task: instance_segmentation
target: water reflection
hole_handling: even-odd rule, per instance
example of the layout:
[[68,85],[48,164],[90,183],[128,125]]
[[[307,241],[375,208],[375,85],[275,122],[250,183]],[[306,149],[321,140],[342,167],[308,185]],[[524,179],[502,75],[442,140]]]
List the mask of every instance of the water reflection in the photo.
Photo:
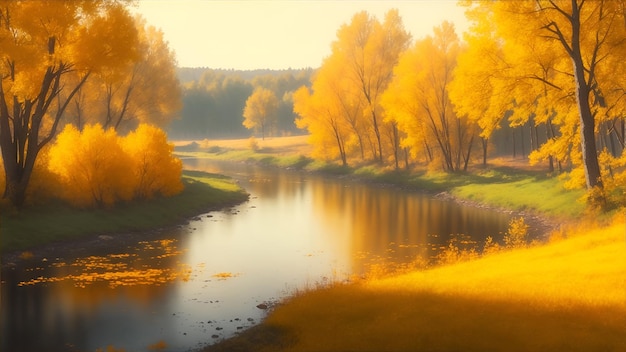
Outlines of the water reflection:
[[299,173],[265,169],[245,164],[217,163],[201,160],[186,160],[187,167],[234,176],[251,194],[250,201],[234,208],[202,215],[182,228],[164,231],[154,238],[127,245],[112,246],[105,250],[88,250],[83,253],[61,253],[44,262],[32,260],[18,267],[3,267],[1,288],[0,351],[94,351],[111,345],[131,351],[145,351],[166,346],[167,351],[185,351],[234,334],[262,319],[265,313],[258,305],[274,301],[306,286],[311,287],[328,280],[362,273],[374,264],[385,263],[405,264],[430,258],[453,237],[472,243],[506,230],[510,216],[469,208],[404,191]]
[[[189,266],[178,262],[174,265],[155,265],[154,261],[179,256],[183,253],[175,247],[175,239],[164,239],[152,242],[144,241],[138,242],[138,247],[134,253],[123,253],[109,254],[105,256],[90,256],[74,259],[72,263],[68,264],[62,261],[53,262],[50,266],[49,276],[39,276],[26,281],[19,282],[17,286],[22,286],[67,281],[72,283],[76,287],[81,288],[100,283],[106,284],[110,288],[115,288],[119,286],[125,286],[148,285],[157,286],[179,279],[187,281],[191,272]],[[27,270],[28,271],[44,270],[43,266]]]
[[312,200],[317,218],[324,222],[328,231],[349,238],[349,253],[353,258],[351,272],[363,272],[373,263],[387,262],[394,263],[410,263],[420,258],[425,262],[431,261],[451,240],[456,239],[461,247],[469,247],[483,242],[488,235],[498,239],[498,234],[507,228],[509,217],[480,209],[462,207],[452,202],[440,200],[394,188],[373,186],[360,183],[332,182],[327,181],[322,188],[312,185]]

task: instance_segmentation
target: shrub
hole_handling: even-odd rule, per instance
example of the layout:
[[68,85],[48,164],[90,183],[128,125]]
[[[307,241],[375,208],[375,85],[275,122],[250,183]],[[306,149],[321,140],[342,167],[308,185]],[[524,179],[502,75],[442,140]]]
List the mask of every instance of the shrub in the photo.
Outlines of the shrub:
[[171,196],[179,193],[184,189],[181,181],[182,167],[182,162],[172,155],[174,147],[168,143],[166,133],[162,130],[156,127],[145,124],[141,124],[137,129],[122,139],[122,145],[123,149],[130,159],[131,167],[130,175],[135,199],[151,199],[158,195]]
[[127,136],[120,139],[112,128],[105,131],[98,123],[97,125],[87,125],[81,133],[74,126],[68,125],[59,135],[50,150],[48,167],[60,182],[62,191],[60,197],[77,206],[84,207],[104,207],[111,206],[120,201],[127,201],[133,199],[149,199],[158,195],[171,196],[181,192],[183,188],[181,180],[182,162],[172,155],[174,145],[168,144],[165,132],[155,127],[143,124]]
[[528,227],[529,227],[525,222],[524,218],[520,217],[511,220],[507,232],[504,237],[504,241],[506,248],[520,248],[525,247],[527,243]]
[[131,160],[121,147],[116,132],[112,129],[104,130],[101,125],[87,125],[81,133],[73,125],[67,125],[57,138],[50,151],[49,166],[50,170],[58,176],[62,185],[62,198],[77,206],[86,207],[96,206],[101,207],[111,206],[120,200],[128,200],[132,198],[132,179],[127,171],[131,169]]

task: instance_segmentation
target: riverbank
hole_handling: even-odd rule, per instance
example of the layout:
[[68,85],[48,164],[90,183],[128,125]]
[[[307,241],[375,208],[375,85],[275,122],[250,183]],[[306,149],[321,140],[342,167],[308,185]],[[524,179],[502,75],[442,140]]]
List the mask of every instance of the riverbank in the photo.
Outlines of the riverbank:
[[126,204],[110,209],[98,209],[78,210],[59,203],[29,207],[18,212],[10,211],[2,211],[0,218],[2,225],[2,238],[0,250],[2,255],[2,264],[14,263],[20,259],[48,255],[57,250],[70,250],[77,247],[93,247],[116,244],[146,236],[160,229],[182,224],[201,213],[233,206],[248,200],[248,194],[231,179],[225,176],[194,171],[183,171],[184,191],[176,196]]
[[275,308],[262,323],[236,337],[208,347],[205,351],[332,351],[346,350],[363,351],[377,350],[550,351],[625,350],[626,318],[626,293],[623,289],[623,279],[626,275],[626,250],[623,237],[624,219],[618,215],[604,215],[602,226],[585,219],[585,205],[579,201],[584,192],[564,190],[558,178],[548,176],[544,171],[501,162],[471,173],[454,175],[416,171],[412,173],[383,170],[370,165],[347,168],[316,162],[304,155],[295,155],[275,147],[251,150],[232,148],[214,142],[204,148],[196,144],[195,150],[179,148],[178,152],[189,156],[244,161],[311,172],[320,172],[367,182],[373,182],[429,193],[468,205],[538,216],[542,219],[551,219],[551,224],[571,223],[553,232],[546,243],[523,249],[500,251],[472,261],[451,264],[381,279],[374,279],[298,293]]
[[418,168],[408,171],[381,167],[376,164],[364,163],[346,167],[309,158],[311,148],[306,146],[306,136],[269,138],[264,141],[255,140],[256,148],[251,148],[249,140],[219,140],[195,142],[178,142],[175,152],[180,157],[212,159],[254,163],[266,166],[306,172],[319,173],[334,177],[348,178],[356,182],[364,182],[387,186],[399,187],[406,190],[425,193],[442,198],[452,199],[462,204],[490,209],[496,211],[514,212],[534,217],[540,216],[554,223],[560,223],[579,218],[585,214],[584,190],[565,190],[559,178],[548,174],[547,168],[528,166],[526,160],[501,158],[490,160],[488,167],[474,166],[470,172],[452,174],[441,172],[434,172]]
[[476,260],[437,267],[393,277],[332,286],[327,288],[300,293],[278,305],[260,325],[230,340],[209,347],[204,351],[511,351],[626,351],[626,292],[623,285],[626,272],[623,218],[611,226],[599,228],[581,226],[563,232],[569,237],[529,248],[495,253]]

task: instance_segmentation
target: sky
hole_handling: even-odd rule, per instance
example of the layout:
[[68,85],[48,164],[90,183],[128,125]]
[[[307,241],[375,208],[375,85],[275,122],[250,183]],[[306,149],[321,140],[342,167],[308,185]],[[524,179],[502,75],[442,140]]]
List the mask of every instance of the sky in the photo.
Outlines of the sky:
[[316,68],[320,66],[324,58],[330,55],[332,42],[336,39],[336,34],[341,25],[349,23],[355,13],[365,10],[382,22],[388,9],[397,8],[403,20],[405,29],[411,33],[414,39],[419,39],[431,34],[433,27],[438,26],[445,20],[455,23],[459,35],[468,28],[462,9],[456,5],[456,0],[390,0],[386,1],[274,0],[221,1],[215,0],[140,0],[133,11],[142,15],[150,25],[161,29],[169,46],[176,54],[179,67],[207,67],[217,69],[231,69],[246,70],[261,69]]

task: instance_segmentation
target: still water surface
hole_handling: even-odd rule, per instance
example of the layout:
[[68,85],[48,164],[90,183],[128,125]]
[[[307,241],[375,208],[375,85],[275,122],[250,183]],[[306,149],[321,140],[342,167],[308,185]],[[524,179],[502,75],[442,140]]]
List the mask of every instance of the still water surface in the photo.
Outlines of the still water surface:
[[396,189],[248,165],[192,159],[185,161],[185,167],[233,176],[251,195],[250,201],[234,208],[202,215],[179,228],[167,230],[130,246],[115,246],[78,255],[68,253],[3,269],[1,290],[0,351],[93,351],[111,346],[129,351],[147,351],[165,347],[169,351],[188,351],[230,336],[259,322],[266,313],[256,305],[275,302],[296,290],[362,273],[373,264],[384,262],[407,263],[419,258],[429,259],[456,234],[467,234],[472,240],[481,241],[487,236],[499,237],[506,229],[511,215],[460,206],[454,203]]

